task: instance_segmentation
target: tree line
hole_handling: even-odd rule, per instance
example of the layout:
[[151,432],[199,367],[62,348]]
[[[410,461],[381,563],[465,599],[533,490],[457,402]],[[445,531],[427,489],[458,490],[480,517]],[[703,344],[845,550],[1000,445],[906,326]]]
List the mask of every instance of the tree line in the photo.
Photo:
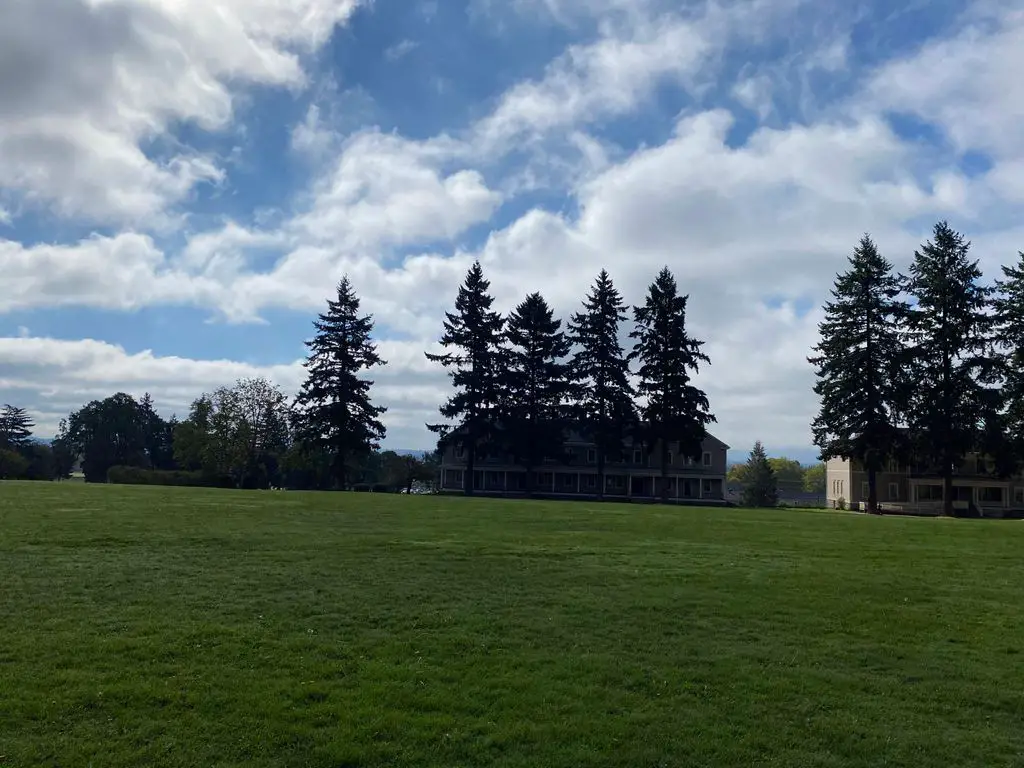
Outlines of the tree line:
[[1024,466],[1024,252],[1014,266],[1001,266],[1002,278],[986,283],[978,261],[970,257],[970,241],[943,221],[934,226],[932,237],[917,249],[907,274],[899,274],[881,254],[869,235],[863,237],[849,259],[849,268],[837,276],[819,328],[821,337],[808,361],[815,367],[815,391],[822,403],[811,428],[823,461],[834,457],[855,460],[865,467],[868,477],[868,511],[878,511],[877,476],[892,459],[905,466],[911,463],[942,478],[945,515],[953,514],[953,475],[968,453],[978,452],[990,458],[987,470],[993,477],[1008,478]]
[[[6,408],[0,422],[0,476],[45,479],[66,477],[78,461],[86,481],[217,486],[240,488],[288,487],[298,489],[411,489],[415,483],[432,483],[437,474],[436,457],[418,458],[379,450],[386,429],[380,419],[386,409],[373,405],[368,395],[373,383],[364,372],[383,364],[370,337],[373,318],[360,314],[358,299],[347,276],[338,285],[336,296],[314,323],[315,335],[307,342],[306,379],[291,403],[279,387],[264,378],[249,378],[201,395],[192,404],[186,419],[162,419],[148,394],[137,400],[124,392],[91,402],[62,420],[57,437],[48,448],[30,439],[33,425],[22,409]],[[48,452],[55,458],[48,467],[29,477],[22,466],[33,455]],[[21,458],[16,471],[2,472],[15,461],[14,454]]]
[[[826,491],[826,466],[822,463],[818,463],[811,466],[803,466],[798,460],[785,457],[770,457],[766,457],[766,461],[773,472],[779,489],[794,492],[824,495]],[[727,479],[729,483],[747,484],[749,475],[748,463],[732,465],[728,470]]]
[[[707,425],[715,421],[706,394],[692,381],[701,366],[711,364],[703,344],[687,332],[687,295],[681,294],[671,270],[663,267],[649,287],[642,304],[629,308],[606,270],[602,270],[577,311],[564,326],[540,293],[529,293],[506,317],[494,310],[490,285],[479,262],[473,263],[459,288],[453,311],[446,312],[440,344],[444,352],[425,354],[448,371],[453,393],[440,407],[441,423],[427,425],[438,437],[439,451],[453,446],[465,452],[464,491],[473,494],[477,461],[490,454],[509,455],[526,470],[527,493],[532,492],[533,470],[547,460],[570,461],[563,444],[570,430],[579,430],[595,444],[598,495],[603,494],[607,462],[623,459],[627,439],[649,452],[659,451],[662,470],[659,484],[662,500],[668,496],[668,445],[678,441],[680,456],[700,461]],[[629,352],[623,346],[623,335],[631,342]],[[632,328],[623,325],[631,315]]]

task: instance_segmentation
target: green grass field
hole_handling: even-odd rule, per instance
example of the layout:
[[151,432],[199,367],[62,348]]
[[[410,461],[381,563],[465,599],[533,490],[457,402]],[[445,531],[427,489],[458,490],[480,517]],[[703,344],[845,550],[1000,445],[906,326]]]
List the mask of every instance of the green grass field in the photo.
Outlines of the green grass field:
[[274,493],[0,483],[0,766],[756,766],[1004,766],[1024,764],[1024,527],[1023,523],[883,518],[828,512],[720,510],[367,495]]

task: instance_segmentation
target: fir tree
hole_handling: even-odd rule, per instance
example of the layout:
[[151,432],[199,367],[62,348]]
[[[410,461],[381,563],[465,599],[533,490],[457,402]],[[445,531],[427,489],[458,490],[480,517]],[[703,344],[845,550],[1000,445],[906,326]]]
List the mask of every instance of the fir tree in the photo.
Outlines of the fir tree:
[[554,318],[552,311],[540,293],[532,293],[512,312],[507,321],[506,337],[509,349],[507,404],[504,422],[508,444],[512,454],[526,469],[528,493],[533,491],[533,470],[547,458],[561,458],[566,426],[566,406],[570,388],[567,365],[563,361],[572,347],[561,329],[562,322]]
[[995,460],[997,474],[1003,477],[1011,476],[1019,469],[1024,458],[1024,252],[1020,252],[1016,266],[1002,266],[1003,280],[996,281],[993,305],[995,312],[994,336],[995,350],[993,357],[995,378],[1000,386],[988,390],[982,443],[984,451]]
[[868,512],[877,513],[877,473],[883,469],[887,458],[904,455],[899,420],[905,415],[908,390],[904,367],[902,332],[908,306],[898,298],[901,292],[900,278],[893,274],[892,265],[881,256],[871,238],[865,234],[849,259],[850,269],[836,277],[831,300],[824,305],[825,319],[819,324],[820,340],[808,362],[816,367],[817,381],[813,389],[820,399],[820,410],[812,425],[813,440],[819,448],[822,462],[836,457],[859,462],[868,473]]
[[698,372],[700,363],[710,364],[710,359],[702,350],[704,343],[687,334],[686,319],[687,295],[680,295],[673,274],[665,266],[649,288],[645,304],[634,308],[635,329],[629,336],[636,341],[629,359],[640,361],[638,393],[646,400],[641,412],[640,434],[648,451],[659,450],[661,463],[660,496],[664,502],[668,499],[668,456],[671,442],[678,442],[680,458],[687,457],[697,461],[701,460],[707,425],[715,421],[706,394],[693,384],[692,376]]
[[338,285],[336,299],[328,300],[327,310],[314,322],[315,336],[305,343],[310,352],[305,364],[307,377],[295,401],[294,421],[298,437],[305,448],[328,454],[331,458],[333,476],[338,488],[347,488],[347,468],[351,460],[362,457],[377,449],[387,430],[380,419],[387,409],[371,403],[370,392],[374,382],[363,375],[367,370],[387,364],[381,358],[371,337],[373,321],[371,316],[359,314],[360,302],[346,274]]
[[978,448],[982,435],[979,427],[985,415],[987,394],[981,380],[991,373],[990,338],[991,318],[989,314],[991,289],[978,283],[982,275],[977,263],[968,259],[970,244],[944,221],[934,227],[934,240],[926,243],[916,252],[905,289],[916,301],[908,317],[909,358],[914,382],[909,419],[916,454],[936,466],[943,479],[945,515],[953,515],[953,471],[967,453]]
[[750,453],[744,473],[744,481],[745,485],[742,493],[741,502],[743,506],[751,508],[774,507],[778,504],[777,478],[761,442],[757,441]]
[[500,313],[490,310],[494,299],[488,292],[491,283],[484,278],[481,263],[475,262],[469,270],[464,283],[459,289],[454,312],[447,312],[440,344],[443,348],[455,350],[441,354],[425,353],[428,360],[439,363],[448,369],[455,392],[439,409],[441,416],[456,423],[427,425],[429,429],[439,435],[439,451],[450,445],[465,450],[467,460],[463,486],[468,496],[475,490],[474,473],[477,454],[496,441],[502,405],[507,401],[504,394],[506,357],[502,344],[504,321]]
[[635,409],[630,381],[629,365],[619,338],[620,325],[627,317],[626,306],[607,272],[603,269],[583,303],[583,311],[572,315],[568,328],[570,340],[576,347],[570,363],[570,375],[574,388],[574,415],[594,442],[597,463],[598,497],[604,497],[606,462],[622,459],[624,439],[635,420]]
[[27,448],[31,441],[32,430],[35,424],[24,409],[9,405],[5,405],[0,411],[0,448],[4,448],[17,451]]

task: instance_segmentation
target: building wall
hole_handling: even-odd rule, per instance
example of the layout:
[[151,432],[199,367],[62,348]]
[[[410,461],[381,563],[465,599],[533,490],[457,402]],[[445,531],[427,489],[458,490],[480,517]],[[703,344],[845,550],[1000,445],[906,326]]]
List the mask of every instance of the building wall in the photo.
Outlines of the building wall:
[[[667,470],[670,498],[724,500],[727,446],[711,436],[703,445],[702,455],[696,460],[680,457],[676,450],[671,450]],[[568,460],[563,462],[549,461],[534,469],[533,489],[539,493],[562,495],[596,495],[598,488],[596,452],[592,444],[578,440],[565,443]],[[604,495],[608,496],[639,497],[654,497],[660,495],[660,486],[656,485],[661,473],[660,451],[658,445],[651,454],[629,445],[623,460],[606,462]],[[517,493],[528,490],[525,470],[508,455],[485,454],[477,456],[474,467],[476,477],[475,488],[483,492]],[[464,488],[464,474],[467,456],[465,452],[450,445],[442,455],[442,489],[455,490]]]
[[[988,464],[985,458],[972,454],[967,457],[954,474],[955,501],[965,503],[969,501],[981,506],[1024,508],[1024,475],[1004,480],[986,473]],[[876,474],[878,500],[880,504],[906,505],[939,504],[942,499],[942,478],[918,467],[891,465]],[[829,506],[834,506],[841,496],[849,506],[868,502],[868,474],[857,463],[833,458],[826,465],[827,478],[826,493]]]

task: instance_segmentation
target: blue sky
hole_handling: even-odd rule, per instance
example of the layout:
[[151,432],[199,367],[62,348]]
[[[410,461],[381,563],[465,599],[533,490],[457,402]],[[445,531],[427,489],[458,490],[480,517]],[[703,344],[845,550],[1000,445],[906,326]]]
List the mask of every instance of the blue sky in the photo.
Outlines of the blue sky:
[[245,375],[266,375],[291,392],[301,380],[302,341],[341,274],[349,273],[375,321],[388,366],[377,377],[377,397],[388,406],[389,446],[422,449],[432,442],[424,429],[445,393],[445,376],[423,360],[467,265],[480,257],[503,309],[540,289],[563,316],[574,310],[598,271],[606,266],[629,300],[639,302],[646,284],[667,263],[691,297],[691,323],[713,358],[701,377],[719,422],[713,431],[741,453],[759,438],[774,452],[810,458],[811,370],[805,361],[832,278],[863,232],[870,231],[887,257],[902,267],[939,217],[967,233],[990,276],[1022,246],[1024,143],[1020,134],[1024,21],[1012,2],[885,2],[584,0],[421,2],[337,0],[106,0],[41,0],[0,6],[0,47],[7,57],[0,83],[0,385],[0,399],[29,407],[45,435],[71,409],[115,391],[152,392],[162,410],[184,416],[192,397]]

